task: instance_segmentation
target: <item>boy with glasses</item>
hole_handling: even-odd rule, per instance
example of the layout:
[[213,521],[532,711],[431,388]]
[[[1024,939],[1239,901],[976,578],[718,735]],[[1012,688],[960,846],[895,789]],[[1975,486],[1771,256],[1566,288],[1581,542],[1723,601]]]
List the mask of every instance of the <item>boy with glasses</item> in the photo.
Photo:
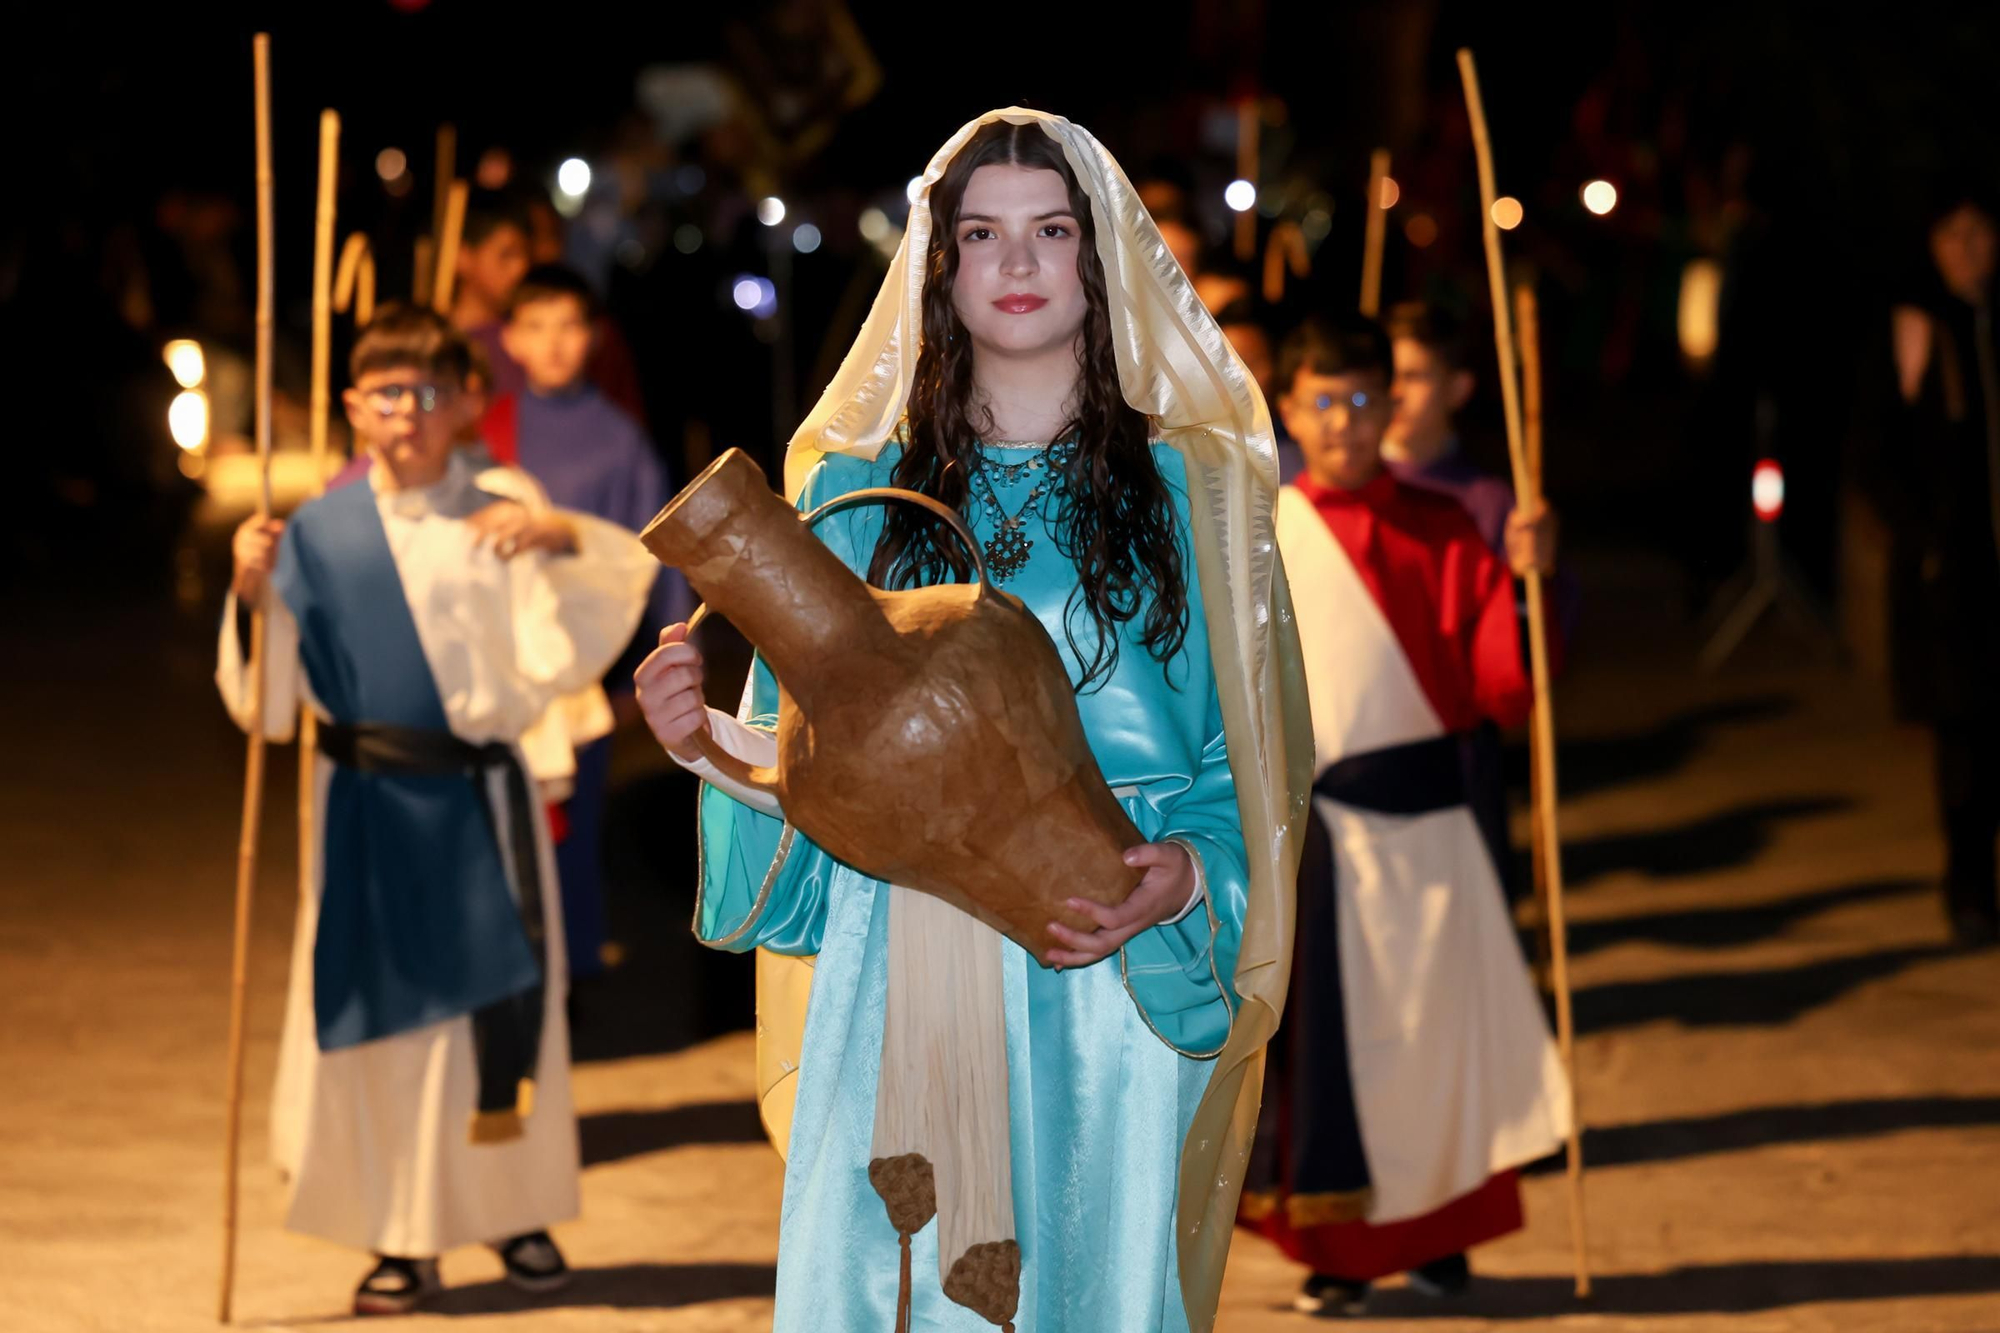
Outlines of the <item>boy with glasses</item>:
[[1292,589],[1315,737],[1315,783],[1298,886],[1294,968],[1282,1026],[1268,1049],[1263,1110],[1239,1216],[1312,1271],[1296,1305],[1313,1314],[1359,1314],[1372,1280],[1402,1271],[1433,1293],[1462,1291],[1469,1278],[1465,1250],[1522,1225],[1515,1169],[1556,1149],[1568,1129],[1565,1079],[1498,890],[1495,867],[1468,808],[1459,738],[1482,721],[1521,722],[1532,700],[1513,576],[1538,562],[1547,536],[1527,514],[1509,519],[1503,562],[1456,501],[1403,483],[1385,469],[1380,448],[1390,417],[1390,342],[1378,324],[1353,316],[1309,323],[1286,340],[1279,359],[1277,406],[1303,457],[1303,472],[1279,492],[1275,529]]
[[267,619],[266,734],[287,740],[301,701],[319,716],[315,874],[301,911],[281,1065],[279,1120],[297,1125],[283,1162],[292,1185],[289,1227],[374,1253],[377,1262],[354,1295],[356,1314],[404,1313],[438,1289],[437,1255],[460,1244],[491,1243],[517,1287],[544,1292],[565,1284],[569,1271],[546,1229],[578,1209],[578,1145],[569,1088],[562,921],[549,831],[518,742],[558,698],[594,684],[630,637],[658,566],[629,533],[587,516],[530,508],[485,492],[455,444],[468,409],[466,343],[432,311],[390,305],[356,341],[344,404],[357,441],[373,459],[368,477],[303,506],[289,523],[252,519],[239,528],[216,680],[233,717],[247,727],[251,687],[237,622],[238,606],[260,605]]

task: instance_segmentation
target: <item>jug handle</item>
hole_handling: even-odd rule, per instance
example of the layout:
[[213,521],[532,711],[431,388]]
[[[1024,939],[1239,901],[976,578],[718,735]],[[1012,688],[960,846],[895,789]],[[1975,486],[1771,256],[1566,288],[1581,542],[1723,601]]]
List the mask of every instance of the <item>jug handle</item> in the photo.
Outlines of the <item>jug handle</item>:
[[[808,528],[830,514],[866,503],[906,502],[926,509],[952,529],[970,552],[978,579],[980,600],[990,595],[991,585],[982,550],[958,511],[916,491],[894,487],[861,488],[836,497],[800,517]],[[745,787],[779,800],[775,768],[755,768],[723,749],[705,727],[692,736],[703,757],[720,772]],[[687,623],[689,637],[710,613],[705,602],[694,610]]]

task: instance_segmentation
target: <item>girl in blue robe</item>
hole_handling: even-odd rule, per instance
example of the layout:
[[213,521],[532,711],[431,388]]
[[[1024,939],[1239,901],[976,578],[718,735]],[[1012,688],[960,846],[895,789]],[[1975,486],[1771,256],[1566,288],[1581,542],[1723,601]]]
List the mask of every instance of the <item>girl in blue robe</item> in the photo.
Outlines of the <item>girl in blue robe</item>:
[[[1265,407],[1110,159],[1084,132],[1057,118],[1013,109],[970,124],[934,158],[896,266],[856,349],[793,445],[794,499],[803,511],[863,487],[919,489],[962,511],[995,579],[1045,627],[1071,677],[1085,733],[1105,780],[1146,842],[1126,855],[1146,875],[1124,905],[1091,909],[1095,931],[1052,929],[1055,969],[1002,940],[1008,1171],[1019,1252],[1018,1310],[981,1317],[941,1288],[935,1221],[913,1235],[909,1289],[898,1278],[899,1233],[870,1179],[890,977],[890,886],[834,859],[788,822],[769,796],[737,786],[697,754],[690,737],[702,728],[738,756],[769,761],[780,696],[770,670],[756,662],[739,719],[701,707],[699,655],[675,626],[637,675],[647,721],[678,762],[702,775],[699,936],[712,946],[815,958],[799,1053],[780,1232],[776,1329],[837,1333],[896,1329],[904,1289],[912,1328],[976,1332],[997,1323],[1022,1333],[1209,1328],[1255,1103],[1254,1080],[1288,963],[1298,764],[1310,761],[1287,598],[1269,529],[1275,465]],[[880,586],[915,586],[961,575],[948,535],[907,510],[866,506],[830,514],[815,531],[850,569]]]

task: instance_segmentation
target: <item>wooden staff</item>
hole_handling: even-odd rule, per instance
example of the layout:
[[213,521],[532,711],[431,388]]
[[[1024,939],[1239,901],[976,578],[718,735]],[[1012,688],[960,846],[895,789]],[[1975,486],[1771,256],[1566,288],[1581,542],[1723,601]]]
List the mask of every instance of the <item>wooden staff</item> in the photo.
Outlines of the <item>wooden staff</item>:
[[450,193],[456,178],[455,163],[456,133],[454,124],[447,122],[439,125],[436,134],[432,235],[442,237],[447,227],[445,222]]
[[[1542,392],[1537,304],[1532,283],[1523,281],[1514,288],[1515,334],[1520,352],[1523,407],[1524,451],[1534,494],[1543,494],[1542,444]],[[1542,986],[1550,985],[1550,947],[1545,929],[1549,916],[1549,829],[1544,817],[1542,794],[1549,782],[1538,747],[1530,747],[1531,866],[1534,895],[1530,924],[1535,942],[1537,982]],[[1530,714],[1531,735],[1538,724],[1538,708]]]
[[1385,239],[1387,202],[1385,196],[1390,160],[1389,149],[1377,147],[1371,155],[1365,219],[1364,259],[1360,303],[1361,314],[1372,319],[1379,314],[1382,264]]
[[[1577,1296],[1590,1295],[1583,1192],[1583,1169],[1578,1111],[1559,836],[1556,815],[1556,773],[1543,583],[1538,571],[1530,570],[1525,578],[1534,698],[1534,729],[1531,743],[1547,780],[1539,797],[1547,837],[1551,943],[1561,1056],[1569,1077],[1571,1108],[1567,1163]],[[1492,214],[1496,194],[1489,136],[1472,51],[1460,49],[1458,59],[1473,132],[1481,196],[1481,214],[1508,442],[1517,506],[1539,502],[1540,497],[1535,475],[1529,470],[1499,230]]]
[[[329,108],[321,116],[318,193],[316,205],[311,349],[310,424],[311,491],[316,495],[325,491],[330,403],[330,373],[336,193],[338,166],[339,116]],[[315,856],[315,824],[317,716],[301,701],[298,726],[298,780],[297,797],[299,888],[301,900],[310,892]]]
[[449,315],[453,296],[456,268],[469,192],[468,182],[460,180],[450,183],[442,227],[440,231],[432,296],[432,308],[439,313]]
[[[222,1264],[220,1282],[219,1321],[231,1322],[237,1246],[241,1120],[247,990],[247,961],[263,789],[266,625],[261,605],[251,611],[250,698],[246,773],[239,841],[231,982],[231,999],[226,1097],[226,1142]],[[260,466],[258,517],[267,520],[271,511],[272,350],[274,319],[273,202],[270,137],[269,35],[259,33],[253,41],[254,75],[258,260],[256,322],[256,441]]]
[[1303,232],[1297,223],[1286,220],[1275,225],[1267,239],[1264,256],[1262,280],[1262,296],[1266,303],[1276,305],[1284,300],[1287,274],[1302,279],[1310,275],[1310,258]]
[[412,303],[421,306],[429,305],[434,288],[436,247],[435,237],[428,235],[420,235],[414,241]]
[[356,327],[365,327],[372,319],[375,296],[375,267],[370,243],[365,233],[357,232],[350,235],[344,245],[338,262],[332,295],[332,308],[335,313],[347,313],[352,306]]

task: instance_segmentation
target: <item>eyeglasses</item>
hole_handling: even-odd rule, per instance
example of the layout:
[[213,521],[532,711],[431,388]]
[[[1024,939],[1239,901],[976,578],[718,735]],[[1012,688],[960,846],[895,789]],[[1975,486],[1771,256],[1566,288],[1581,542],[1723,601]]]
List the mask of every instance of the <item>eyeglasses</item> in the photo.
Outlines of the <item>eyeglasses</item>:
[[[1386,400],[1363,391],[1357,391],[1347,396],[1345,405],[1358,412],[1382,405]],[[1316,411],[1324,413],[1332,409],[1340,399],[1334,394],[1322,393],[1314,397],[1312,405]]]
[[419,414],[429,415],[449,401],[456,391],[452,389],[429,384],[408,385],[392,384],[366,391],[363,396],[370,408],[383,418],[395,416],[407,406]]

